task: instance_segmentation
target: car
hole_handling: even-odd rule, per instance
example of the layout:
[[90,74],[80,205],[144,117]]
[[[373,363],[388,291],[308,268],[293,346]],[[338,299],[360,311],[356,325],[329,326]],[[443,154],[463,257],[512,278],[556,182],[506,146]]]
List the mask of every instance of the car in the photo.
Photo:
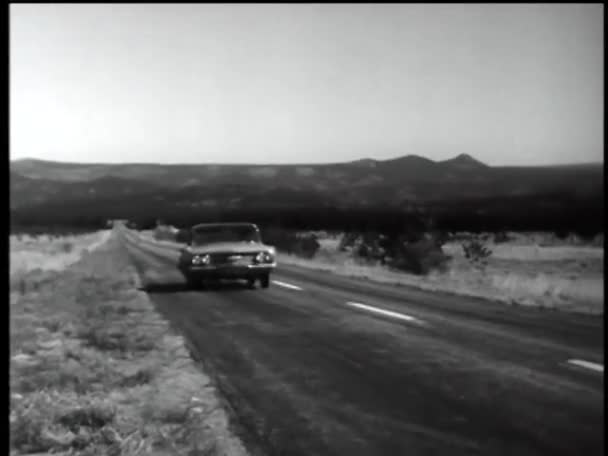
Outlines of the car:
[[206,223],[193,226],[189,231],[187,238],[187,246],[182,249],[179,259],[179,268],[190,287],[203,288],[212,280],[229,279],[242,279],[246,280],[250,288],[254,288],[258,280],[262,288],[268,288],[270,283],[270,274],[276,267],[276,252],[274,247],[263,243],[259,228],[254,223]]

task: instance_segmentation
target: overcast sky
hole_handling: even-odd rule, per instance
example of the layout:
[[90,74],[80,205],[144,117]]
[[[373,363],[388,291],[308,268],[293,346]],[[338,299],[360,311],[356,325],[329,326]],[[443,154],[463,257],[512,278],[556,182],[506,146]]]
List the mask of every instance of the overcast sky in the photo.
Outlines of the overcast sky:
[[381,159],[416,153],[439,161],[465,152],[491,165],[527,165],[603,161],[603,5],[518,4],[514,5],[352,4],[232,4],[133,5],[103,4],[10,5],[10,159],[25,157],[80,162],[242,163],[337,162],[367,157]]

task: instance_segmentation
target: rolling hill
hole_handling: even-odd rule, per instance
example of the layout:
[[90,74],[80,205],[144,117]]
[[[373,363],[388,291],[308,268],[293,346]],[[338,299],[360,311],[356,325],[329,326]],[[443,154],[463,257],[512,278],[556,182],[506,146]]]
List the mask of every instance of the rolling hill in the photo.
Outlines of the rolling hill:
[[184,164],[92,164],[64,163],[27,159],[10,162],[10,202],[12,215],[57,212],[80,214],[97,212],[100,216],[123,216],[138,210],[165,214],[187,211],[265,210],[330,209],[363,209],[385,208],[397,211],[415,207],[469,208],[474,212],[487,210],[488,201],[492,201],[491,208],[498,206],[534,202],[525,209],[551,211],[558,215],[573,205],[590,205],[595,208],[603,206],[603,164],[535,167],[491,167],[464,153],[448,160],[437,162],[414,154],[388,160],[363,159],[352,162],[329,164],[260,165]]

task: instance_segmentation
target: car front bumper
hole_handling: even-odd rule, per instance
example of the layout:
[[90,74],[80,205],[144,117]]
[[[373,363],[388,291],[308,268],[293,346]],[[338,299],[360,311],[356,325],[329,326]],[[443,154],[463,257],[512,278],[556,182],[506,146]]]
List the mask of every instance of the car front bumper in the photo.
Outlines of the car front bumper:
[[244,278],[257,277],[268,274],[277,267],[275,262],[271,264],[255,265],[189,265],[182,271],[188,276],[194,278]]

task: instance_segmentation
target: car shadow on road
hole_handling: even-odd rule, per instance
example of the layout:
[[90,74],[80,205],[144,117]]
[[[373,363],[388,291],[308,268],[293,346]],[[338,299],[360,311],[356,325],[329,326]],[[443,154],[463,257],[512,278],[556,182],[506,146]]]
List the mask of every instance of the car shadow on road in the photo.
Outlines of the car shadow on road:
[[188,292],[203,292],[218,291],[222,292],[231,291],[245,291],[250,289],[245,282],[234,282],[220,282],[207,284],[205,287],[193,287],[184,282],[168,283],[148,283],[140,287],[139,290],[152,294]]

